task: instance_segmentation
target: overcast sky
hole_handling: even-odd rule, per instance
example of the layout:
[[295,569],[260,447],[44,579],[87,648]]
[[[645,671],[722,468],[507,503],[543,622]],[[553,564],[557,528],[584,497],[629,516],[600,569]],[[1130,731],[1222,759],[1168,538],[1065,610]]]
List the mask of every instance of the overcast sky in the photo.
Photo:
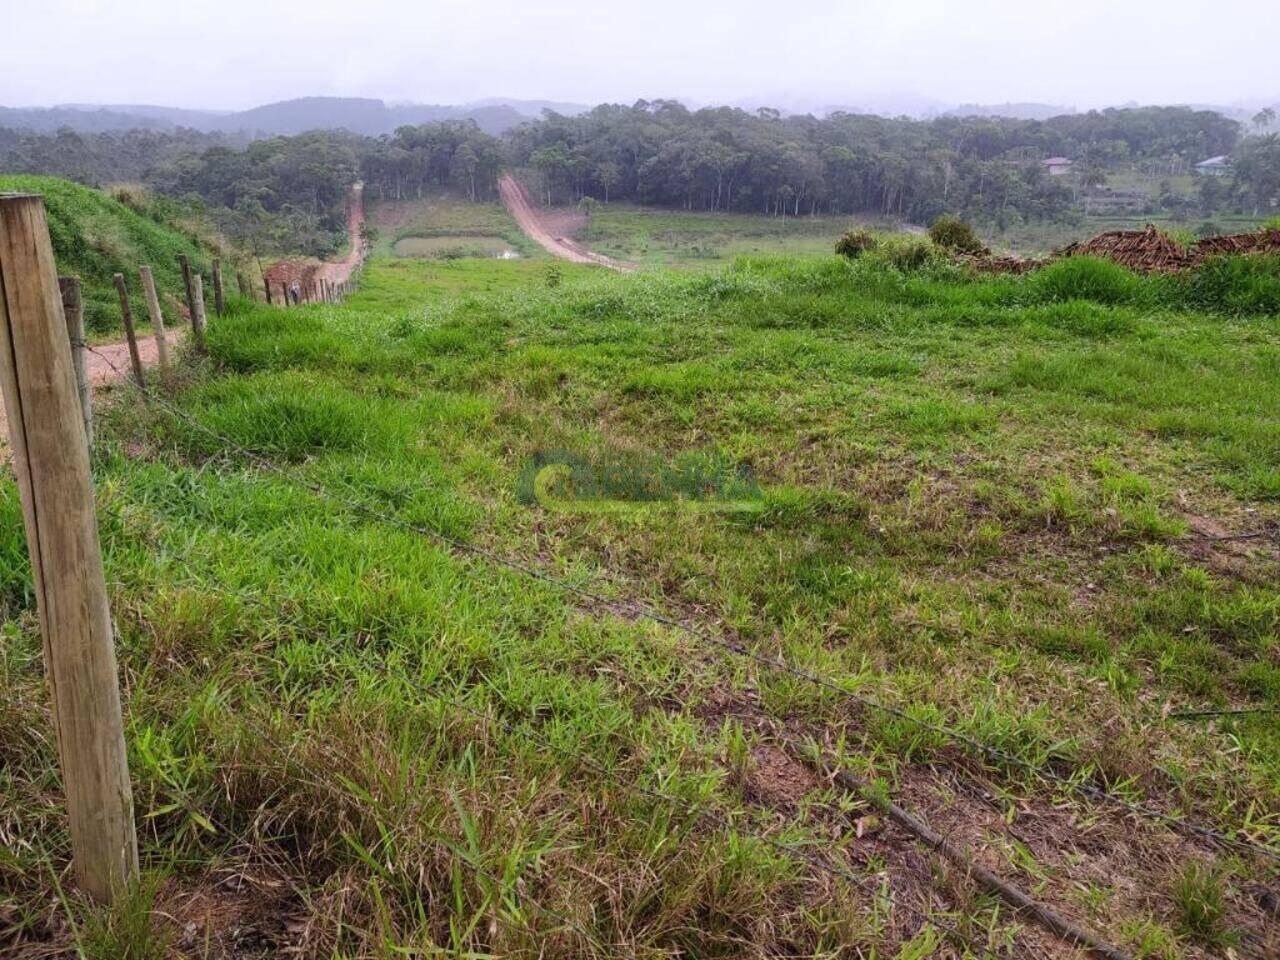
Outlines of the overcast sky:
[[673,96],[700,103],[762,101],[787,106],[865,103],[910,95],[939,103],[1037,101],[1081,107],[1137,102],[1247,103],[1280,101],[1280,4],[1275,0],[725,0],[644,0],[629,4],[580,0],[451,0],[222,0],[210,4],[165,0],[0,0],[0,106],[38,106],[62,102],[141,103],[236,109],[302,95],[347,95],[450,104],[493,96],[597,102]]

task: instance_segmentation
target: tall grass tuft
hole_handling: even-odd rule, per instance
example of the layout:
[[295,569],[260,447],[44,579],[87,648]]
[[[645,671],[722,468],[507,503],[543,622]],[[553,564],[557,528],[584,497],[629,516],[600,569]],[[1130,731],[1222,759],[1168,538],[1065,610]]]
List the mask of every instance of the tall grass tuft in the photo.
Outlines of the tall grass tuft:
[[1143,280],[1135,273],[1106,259],[1082,256],[1063,259],[1029,276],[1027,283],[1033,299],[1042,302],[1061,302],[1075,300],[1086,300],[1109,305],[1129,304],[1138,301],[1142,297]]
[[1185,278],[1180,278],[1184,301],[1205,309],[1234,314],[1280,314],[1280,256],[1272,255],[1212,257]]

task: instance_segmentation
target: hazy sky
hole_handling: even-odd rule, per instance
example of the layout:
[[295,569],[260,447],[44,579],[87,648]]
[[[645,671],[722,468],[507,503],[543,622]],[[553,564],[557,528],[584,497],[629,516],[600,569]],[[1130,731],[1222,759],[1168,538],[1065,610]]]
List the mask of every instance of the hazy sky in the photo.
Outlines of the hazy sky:
[[1083,107],[1130,102],[1280,101],[1280,4],[1275,0],[755,0],[645,0],[630,4],[576,0],[451,0],[220,0],[215,4],[164,0],[0,0],[0,105],[27,106],[80,101],[236,108],[307,94],[367,96],[432,103],[460,102],[491,96],[622,102],[666,96],[702,102],[767,101],[787,105],[858,104],[909,94],[946,103],[1036,101]]

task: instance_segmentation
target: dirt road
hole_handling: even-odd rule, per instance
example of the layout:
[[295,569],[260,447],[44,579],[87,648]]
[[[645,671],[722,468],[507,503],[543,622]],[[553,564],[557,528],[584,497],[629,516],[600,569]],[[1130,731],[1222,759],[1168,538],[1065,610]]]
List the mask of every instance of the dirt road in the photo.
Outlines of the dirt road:
[[[129,375],[131,364],[127,344],[123,342],[96,346],[86,353],[86,372],[92,384],[100,385],[115,381],[120,374]],[[139,353],[144,365],[154,365],[158,357],[158,350],[154,336],[138,340]],[[6,462],[9,456],[7,418],[2,404],[0,404],[0,462]],[[182,342],[185,331],[181,328],[166,330],[166,341],[170,351],[174,351]]]
[[365,213],[363,203],[363,184],[358,182],[352,186],[348,202],[348,226],[350,242],[348,253],[343,259],[321,263],[303,260],[283,260],[276,263],[267,271],[266,276],[273,290],[278,290],[281,285],[289,286],[296,282],[306,297],[315,288],[317,280],[323,279],[335,284],[346,282],[363,261],[367,252],[362,239],[362,228],[365,222]]
[[625,272],[636,269],[636,264],[616,260],[590,251],[571,238],[556,235],[548,227],[531,201],[525,188],[509,174],[504,174],[498,181],[499,191],[505,206],[525,234],[553,255],[572,262],[597,264]]

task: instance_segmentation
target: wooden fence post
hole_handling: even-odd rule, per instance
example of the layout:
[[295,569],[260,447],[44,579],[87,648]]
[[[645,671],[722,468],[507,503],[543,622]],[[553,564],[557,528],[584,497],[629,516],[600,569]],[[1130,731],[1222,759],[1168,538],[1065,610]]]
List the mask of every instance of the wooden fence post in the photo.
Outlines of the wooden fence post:
[[81,888],[93,898],[110,903],[125,892],[138,873],[137,848],[110,612],[103,570],[88,452],[44,206],[40,196],[0,196],[0,375],[26,531],[68,811],[73,860]]
[[128,293],[124,275],[116,272],[113,276],[113,281],[119,296],[122,318],[133,373],[139,387],[146,388],[142,363],[138,347]]
[[264,286],[266,298],[266,303],[269,305],[273,305],[273,301],[270,280],[264,276]]
[[92,449],[94,434],[90,387],[85,362],[85,352],[86,346],[80,280],[74,277],[60,277],[58,281],[71,351],[73,373],[85,429],[87,446]]
[[249,292],[250,288],[243,272],[237,269],[236,276],[237,286],[239,294],[242,298],[250,298]]
[[203,283],[201,274],[194,273],[192,279],[195,311],[192,317],[193,336],[196,350],[202,354],[206,353],[205,334],[207,324],[203,291]]
[[[186,302],[193,332],[193,347],[197,353],[204,353],[203,329],[197,330],[197,300],[195,292],[195,281],[188,257],[183,253],[178,259],[184,282]],[[203,301],[201,300],[201,312],[203,312]]]
[[212,278],[214,290],[214,298],[215,312],[216,316],[220,317],[224,314],[225,304],[221,264],[220,258],[214,258],[212,262]]
[[189,259],[184,253],[177,256],[184,284],[184,291],[187,303],[188,310],[190,315],[194,315],[192,274]]
[[154,282],[152,271],[149,265],[143,265],[139,269],[150,321],[152,325],[157,349],[157,358],[162,380],[167,378],[169,373],[169,364],[166,329]]

